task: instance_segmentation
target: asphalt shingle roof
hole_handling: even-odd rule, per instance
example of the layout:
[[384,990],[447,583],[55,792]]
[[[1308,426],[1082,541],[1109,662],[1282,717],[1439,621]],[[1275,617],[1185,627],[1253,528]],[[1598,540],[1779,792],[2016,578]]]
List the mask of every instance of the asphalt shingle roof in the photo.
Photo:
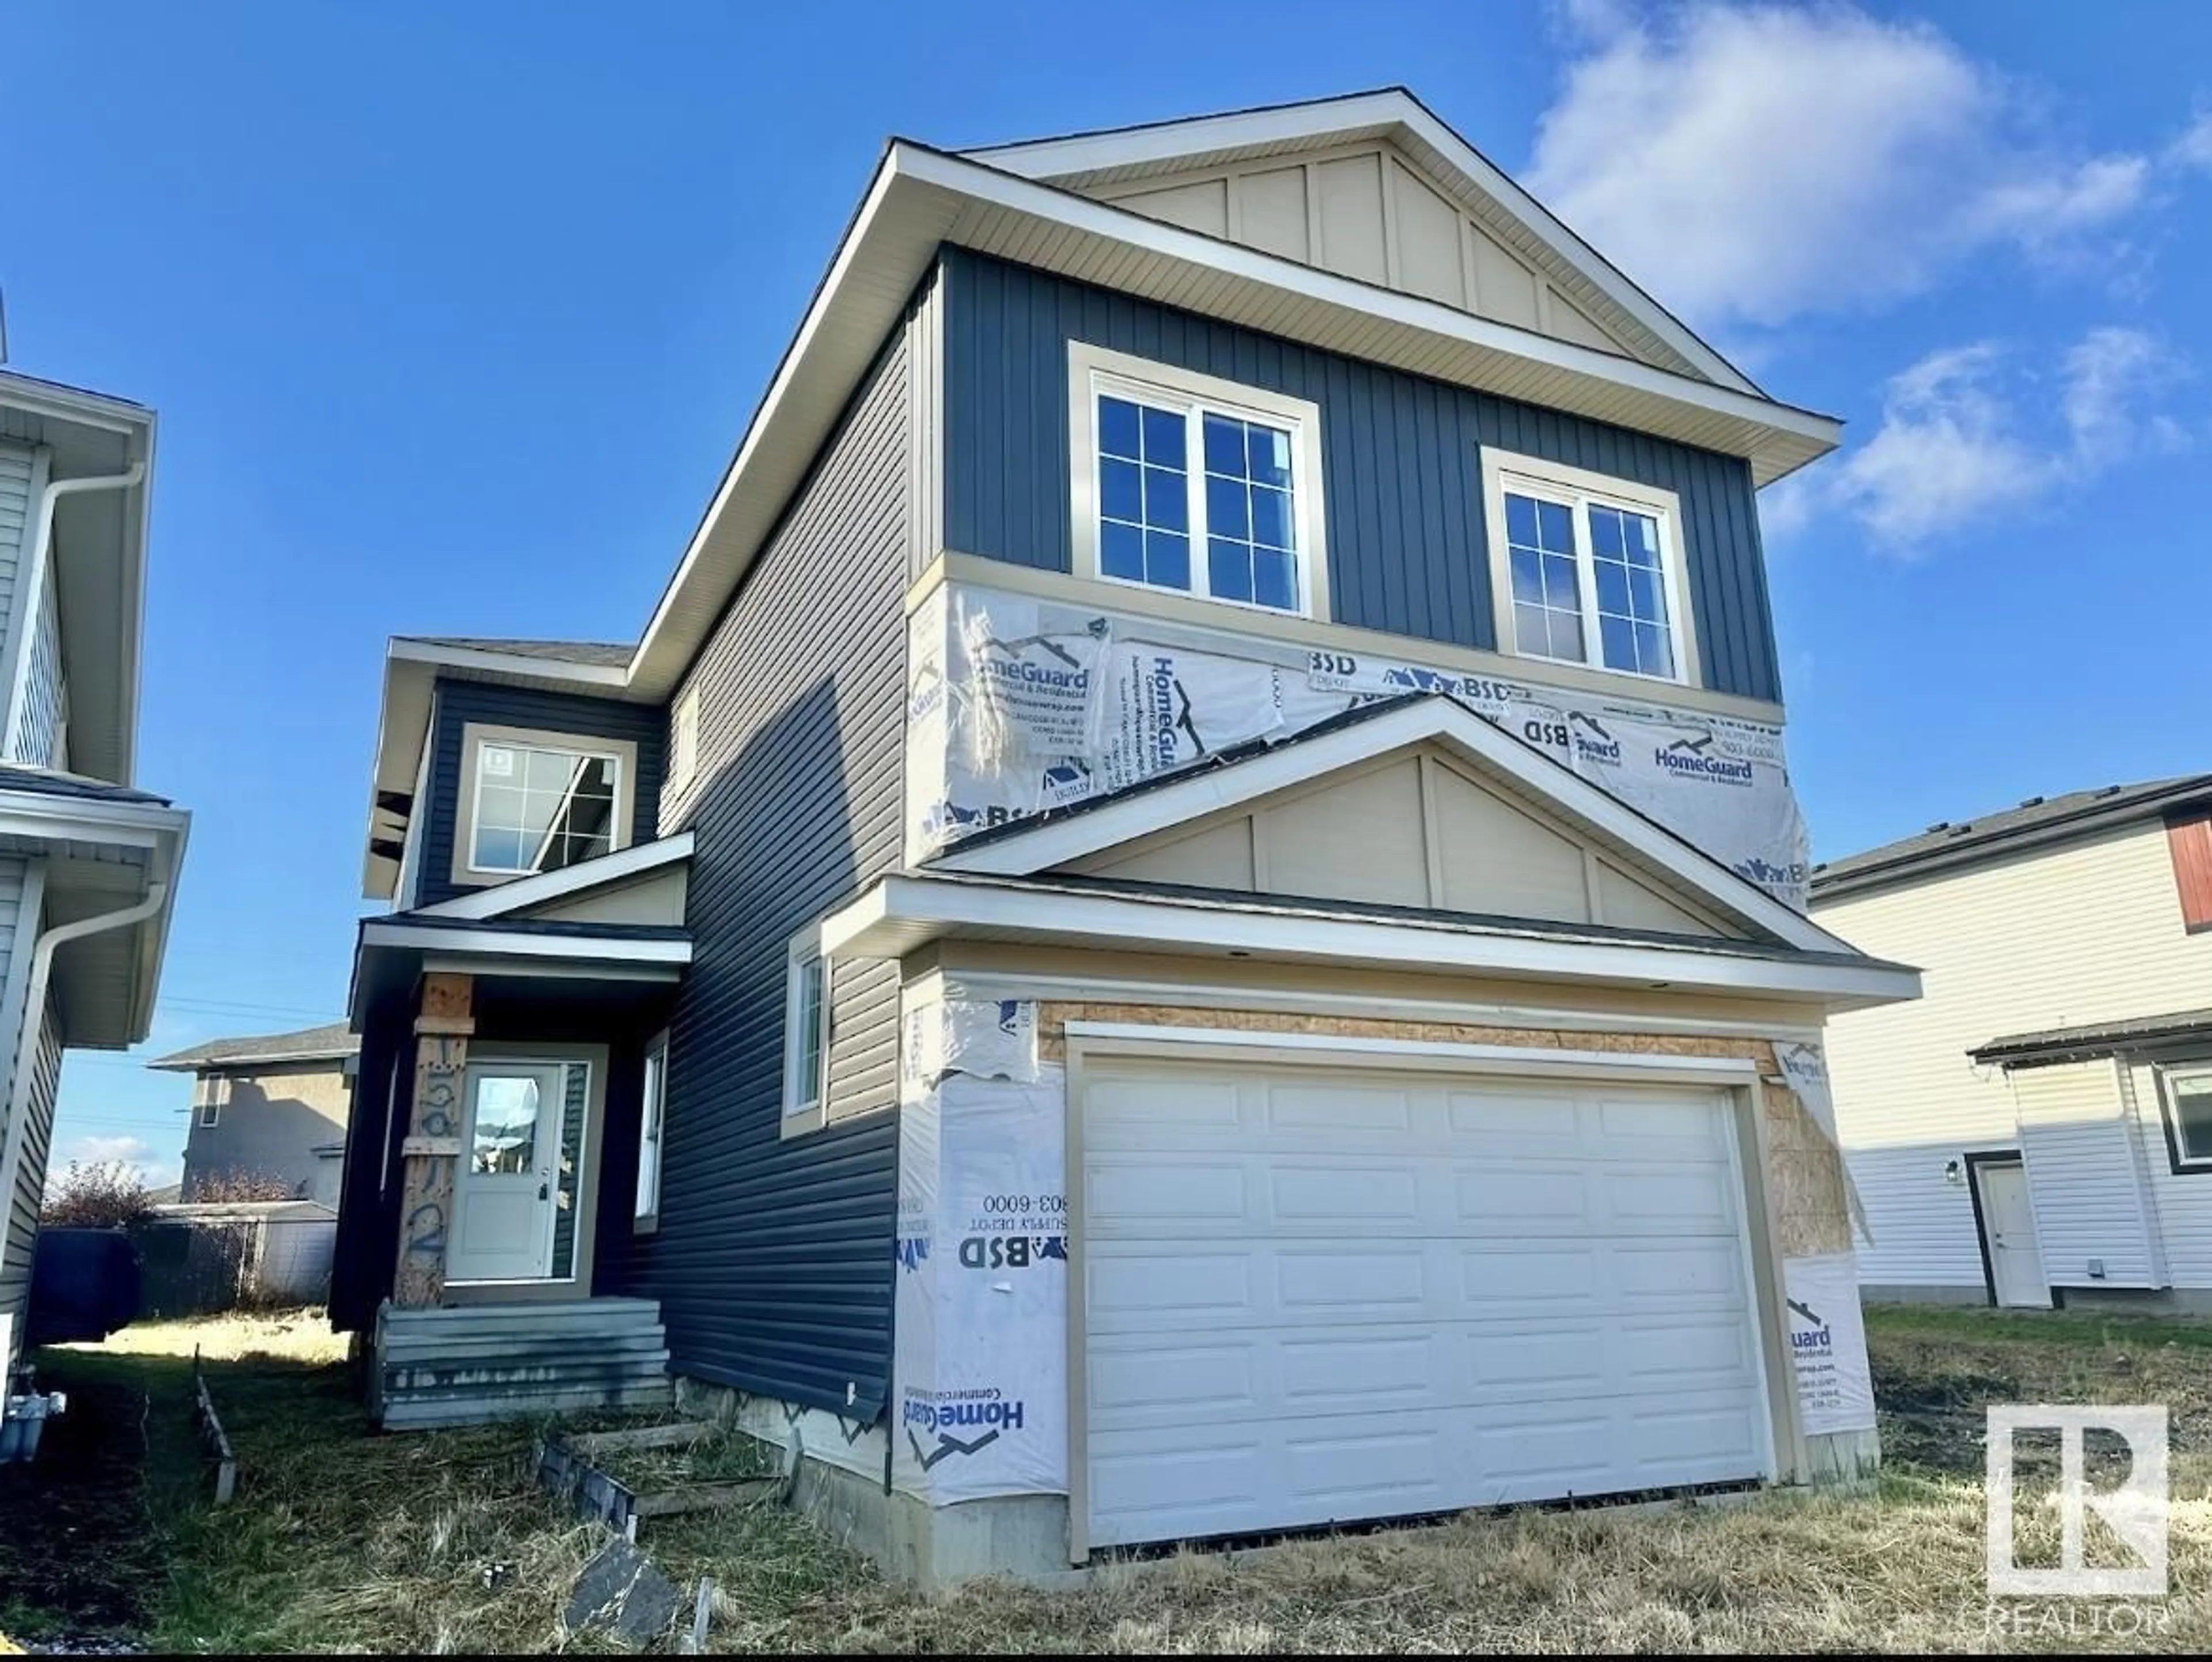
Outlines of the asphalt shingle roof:
[[402,638],[428,645],[579,664],[619,667],[629,665],[635,648],[626,644],[505,638],[408,636]]
[[281,1033],[217,1039],[154,1060],[147,1064],[152,1068],[183,1071],[284,1059],[343,1058],[357,1053],[361,1042],[344,1020],[315,1027]]
[[1812,888],[1816,898],[1822,889],[1875,873],[1893,874],[1934,858],[1966,849],[1990,850],[2011,840],[2088,817],[2126,816],[2132,809],[2145,810],[2199,793],[2212,794],[2212,774],[2199,774],[2072,792],[2056,796],[2029,798],[2012,807],[1969,819],[1940,822],[1913,836],[1814,867]]
[[81,776],[40,769],[0,764],[0,790],[49,794],[87,800],[168,807],[170,800],[155,794]]

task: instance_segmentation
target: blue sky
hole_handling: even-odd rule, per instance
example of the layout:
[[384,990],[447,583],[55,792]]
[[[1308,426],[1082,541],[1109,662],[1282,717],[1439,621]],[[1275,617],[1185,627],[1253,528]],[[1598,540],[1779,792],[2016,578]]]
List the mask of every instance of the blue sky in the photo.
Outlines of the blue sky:
[[[193,842],[150,1055],[220,1033],[302,1026],[343,1012],[384,637],[404,631],[630,638],[641,625],[890,132],[956,147],[1403,82],[1783,398],[1846,417],[1847,449],[1766,500],[1794,774],[1823,855],[2034,794],[2204,767],[2201,622],[2212,610],[2212,536],[2193,481],[2212,442],[2212,318],[2191,301],[2212,249],[2212,7],[1839,7],[1312,3],[1178,6],[1171,33],[1133,25],[1124,49],[1036,4],[760,8],[728,3],[290,4],[18,9],[0,146],[14,160],[0,252],[15,368],[146,400],[161,411],[140,779],[195,810]],[[58,1156],[123,1154],[173,1172],[186,1085],[123,1056],[75,1055],[65,1073]]]

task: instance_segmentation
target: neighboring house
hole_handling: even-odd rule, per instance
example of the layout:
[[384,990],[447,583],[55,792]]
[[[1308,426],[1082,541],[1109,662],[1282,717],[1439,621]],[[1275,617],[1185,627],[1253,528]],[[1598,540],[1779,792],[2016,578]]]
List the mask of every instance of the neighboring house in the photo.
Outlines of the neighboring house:
[[72,1047],[123,1049],[148,1034],[190,816],[135,786],[141,633],[155,414],[136,404],[0,370],[0,1378],[13,1370],[18,1356],[64,1050]]
[[1832,1026],[1829,1054],[1838,1116],[1872,1238],[1858,1252],[1867,1295],[2044,1306],[2103,1296],[2142,1304],[2212,1304],[2212,774],[2039,798],[1978,819],[1934,825],[1920,835],[1815,868],[1812,908],[1817,921],[1864,949],[1924,966],[1926,995],[1919,1003],[1846,1015]]
[[297,1032],[213,1041],[155,1060],[149,1067],[194,1075],[190,1128],[183,1157],[182,1197],[189,1202],[219,1194],[229,1200],[242,1198],[217,1187],[225,1178],[264,1178],[281,1184],[292,1198],[313,1199],[335,1208],[338,1198],[353,1063],[360,1042],[344,1022]]
[[[353,1014],[362,1038],[332,1318],[374,1336],[379,1410],[390,1426],[659,1395],[666,1371],[732,1391],[742,1422],[805,1455],[801,1494],[905,1574],[1063,1569],[1095,1549],[1532,1499],[1856,1473],[1874,1458],[1840,1160],[1821,1130],[1817,1039],[1830,1011],[1912,996],[1917,981],[1810,923],[1753,493],[1837,444],[1835,423],[1768,398],[1406,94],[1395,91],[961,155],[895,141],[641,637],[633,647],[413,636],[389,647],[367,854]],[[1801,1402],[1791,1355],[1810,1342],[1839,1367]]]

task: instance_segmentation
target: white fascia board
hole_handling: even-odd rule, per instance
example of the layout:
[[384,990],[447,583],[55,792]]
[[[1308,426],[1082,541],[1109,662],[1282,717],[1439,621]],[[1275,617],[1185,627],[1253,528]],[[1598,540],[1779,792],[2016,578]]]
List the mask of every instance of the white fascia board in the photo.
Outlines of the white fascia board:
[[1258,285],[1513,357],[1796,436],[1825,453],[1841,444],[1841,423],[1832,417],[1605,351],[1480,317],[1446,304],[1375,286],[1172,225],[973,161],[902,142],[894,145],[889,165],[894,174],[1066,229],[1097,235]]
[[1161,166],[1221,152],[1257,152],[1401,126],[1446,161],[1471,189],[1498,202],[1630,314],[1721,384],[1756,396],[1756,386],[1409,93],[1395,88],[1353,96],[962,152],[965,157],[1030,180],[1049,181],[1133,167]]
[[1418,742],[1439,742],[1504,775],[1562,815],[1629,849],[1711,903],[1789,944],[1808,951],[1850,953],[1856,949],[1701,851],[1484,718],[1448,697],[1431,697],[1316,738],[1297,740],[1229,765],[1202,769],[1179,781],[1132,794],[1115,802],[994,838],[965,853],[957,845],[930,862],[936,869],[998,875],[1030,876],[1226,808],[1235,807]]
[[75,423],[115,434],[127,435],[152,427],[155,413],[147,406],[88,390],[72,387],[0,369],[0,404],[49,419]]
[[421,915],[475,920],[495,918],[615,883],[692,856],[695,835],[689,830],[667,837],[629,846],[568,868],[517,879],[416,909]]
[[47,795],[33,791],[0,791],[0,835],[152,849],[173,839],[180,843],[189,830],[189,811],[160,804],[108,801],[58,794]]
[[1193,903],[1162,898],[1097,895],[894,874],[823,922],[823,950],[833,957],[901,957],[925,941],[963,929],[1020,933],[1069,946],[1141,945],[1145,947],[1343,961],[1491,976],[1678,988],[1818,1001],[1848,1008],[1918,997],[1919,972],[1870,960],[1845,964],[1740,955],[1630,942],[1565,941],[1400,922]]
[[570,961],[688,965],[692,961],[693,944],[688,940],[662,939],[635,940],[602,936],[573,936],[501,929],[493,923],[477,930],[413,926],[402,922],[371,919],[362,926],[363,946],[412,949],[436,953],[492,956],[506,959],[531,958]]

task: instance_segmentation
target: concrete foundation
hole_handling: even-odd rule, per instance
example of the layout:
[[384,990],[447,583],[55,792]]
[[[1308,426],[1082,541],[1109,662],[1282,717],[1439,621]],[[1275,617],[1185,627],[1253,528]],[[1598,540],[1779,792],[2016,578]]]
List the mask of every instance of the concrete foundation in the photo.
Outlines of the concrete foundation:
[[2121,1314],[2152,1315],[2155,1314],[2197,1315],[2212,1313],[2212,1288],[2069,1288],[2057,1289],[2060,1307],[2067,1311]]
[[1990,1301],[1985,1288],[1965,1286],[1918,1286],[1863,1284],[1861,1291],[1863,1304],[1934,1305],[1960,1306],[1987,1306]]

